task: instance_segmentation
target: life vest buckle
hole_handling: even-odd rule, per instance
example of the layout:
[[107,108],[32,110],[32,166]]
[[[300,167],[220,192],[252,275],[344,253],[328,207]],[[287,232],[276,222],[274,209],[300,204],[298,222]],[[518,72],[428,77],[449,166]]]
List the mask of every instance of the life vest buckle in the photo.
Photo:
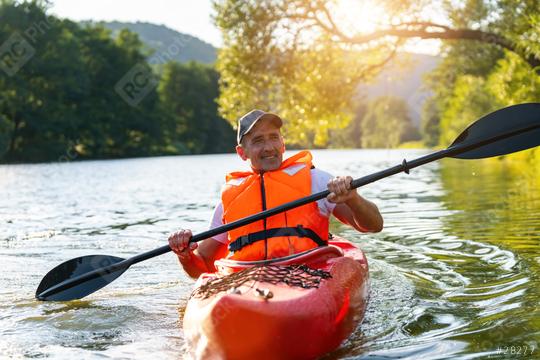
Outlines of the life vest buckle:
[[249,234],[239,237],[236,241],[238,242],[235,245],[235,249],[232,251],[236,251],[246,246],[251,244]]
[[304,225],[298,224],[296,227],[297,230],[300,237],[311,237],[303,226]]

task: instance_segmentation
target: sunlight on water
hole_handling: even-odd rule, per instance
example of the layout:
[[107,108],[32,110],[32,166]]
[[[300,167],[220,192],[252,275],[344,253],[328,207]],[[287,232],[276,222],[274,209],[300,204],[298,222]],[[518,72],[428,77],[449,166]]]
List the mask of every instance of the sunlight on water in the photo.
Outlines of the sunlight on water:
[[[167,234],[181,227],[190,227],[195,233],[206,230],[226,172],[244,166],[234,155],[211,155],[55,164],[0,166],[0,260],[3,270],[0,274],[0,355],[8,357],[112,358],[178,358],[184,347],[180,318],[193,284],[180,270],[174,255],[168,254],[137,264],[112,284],[83,300],[64,303],[44,303],[34,300],[35,289],[46,272],[65,260],[83,255],[100,254],[129,257],[165,244]],[[385,230],[378,234],[359,234],[337,223],[332,223],[332,231],[358,243],[369,256],[371,281],[370,299],[364,322],[339,349],[325,357],[329,359],[348,358],[508,358],[501,350],[514,345],[538,350],[540,334],[540,174],[517,162],[493,160],[481,161],[446,160],[413,170],[410,175],[400,174],[359,189],[361,194],[377,203],[385,218]],[[348,174],[359,177],[400,163],[403,157],[410,160],[425,153],[411,150],[314,151],[316,166],[337,175]]]

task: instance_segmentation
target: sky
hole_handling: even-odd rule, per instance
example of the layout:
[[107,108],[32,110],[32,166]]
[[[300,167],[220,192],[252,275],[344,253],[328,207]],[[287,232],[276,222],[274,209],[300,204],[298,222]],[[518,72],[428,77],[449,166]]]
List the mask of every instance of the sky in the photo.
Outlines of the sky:
[[[83,20],[135,22],[140,21],[163,25],[173,29],[196,37],[217,47],[221,47],[222,43],[220,31],[213,25],[211,17],[214,12],[210,0],[52,0],[52,6],[49,11],[57,16],[77,21]],[[375,10],[367,5],[371,1],[345,0],[339,0],[338,3],[342,13],[347,15],[349,21],[355,24],[364,24],[358,30],[368,31],[377,22],[373,20],[379,17]],[[423,40],[411,39],[405,47],[406,51],[436,55],[440,44],[439,40]],[[436,17],[437,12],[430,14],[430,18]],[[435,19],[440,23],[440,19]]]
[[68,18],[76,21],[83,20],[95,20],[132,22],[141,21],[164,25],[175,30],[195,36],[217,47],[222,45],[220,31],[212,24],[211,17],[213,11],[210,0],[81,0],[54,0],[49,12],[63,18]]

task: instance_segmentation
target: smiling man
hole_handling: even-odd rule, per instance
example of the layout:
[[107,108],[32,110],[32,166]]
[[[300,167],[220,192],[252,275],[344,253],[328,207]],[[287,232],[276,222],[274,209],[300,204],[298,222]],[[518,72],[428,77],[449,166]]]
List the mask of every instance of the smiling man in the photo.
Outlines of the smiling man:
[[192,234],[187,228],[169,235],[169,245],[177,255],[185,271],[192,277],[197,277],[204,272],[215,272],[214,260],[225,257],[237,260],[261,260],[283,257],[327,244],[329,236],[329,217],[333,214],[337,219],[361,232],[379,232],[383,226],[383,220],[376,205],[359,195],[355,189],[350,190],[351,176],[335,177],[313,166],[310,152],[302,151],[283,161],[285,146],[280,130],[283,123],[279,116],[260,110],[253,110],[239,119],[236,152],[244,161],[248,161],[251,171],[233,172],[227,175],[221,196],[221,202],[216,206],[211,226],[213,228],[288,202],[328,189],[330,193],[327,198],[284,212],[197,243],[188,244]]

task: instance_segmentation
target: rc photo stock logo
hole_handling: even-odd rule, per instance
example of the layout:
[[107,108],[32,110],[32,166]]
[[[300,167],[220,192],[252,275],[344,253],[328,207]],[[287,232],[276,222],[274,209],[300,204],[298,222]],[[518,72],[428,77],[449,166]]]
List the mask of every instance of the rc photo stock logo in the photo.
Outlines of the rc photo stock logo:
[[119,80],[115,86],[115,91],[131,106],[135,107],[158,85],[158,81],[149,67],[141,63],[139,63],[134,66]]
[[0,69],[10,77],[15,75],[34,55],[36,51],[24,37],[19,32],[15,32],[3,43],[0,46]]

